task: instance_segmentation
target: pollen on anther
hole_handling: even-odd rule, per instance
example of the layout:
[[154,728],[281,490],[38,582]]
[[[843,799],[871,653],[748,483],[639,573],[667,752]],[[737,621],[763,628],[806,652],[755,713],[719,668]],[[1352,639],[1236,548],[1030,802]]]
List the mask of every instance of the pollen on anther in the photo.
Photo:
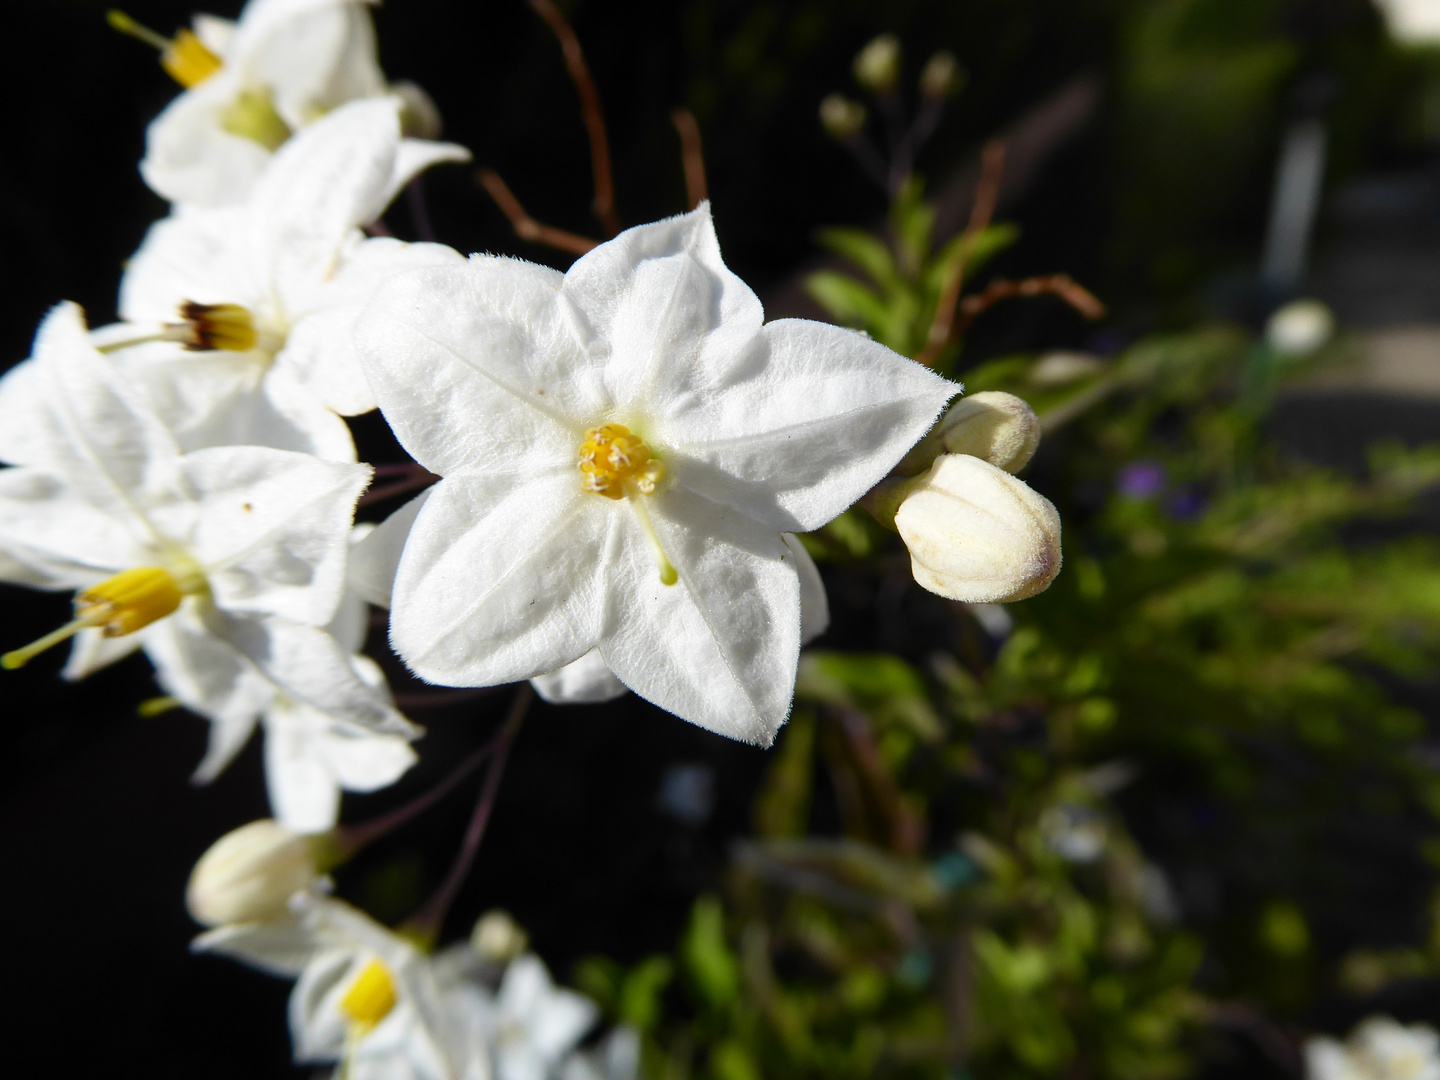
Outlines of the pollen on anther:
[[641,494],[653,494],[664,475],[664,465],[654,458],[649,447],[622,424],[608,423],[587,431],[578,452],[578,463],[582,476],[582,490],[614,499],[626,497],[631,486]]

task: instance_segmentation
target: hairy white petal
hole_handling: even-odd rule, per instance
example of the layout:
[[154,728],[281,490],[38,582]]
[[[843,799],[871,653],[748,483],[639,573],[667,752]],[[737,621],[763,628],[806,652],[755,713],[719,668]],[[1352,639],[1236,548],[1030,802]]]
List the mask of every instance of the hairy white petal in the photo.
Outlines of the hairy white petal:
[[797,537],[787,533],[782,537],[792,556],[798,575],[800,587],[801,645],[806,645],[825,632],[831,622],[827,595],[819,570],[814,561]]
[[590,651],[578,659],[552,672],[532,678],[530,682],[541,698],[552,704],[574,704],[599,703],[612,700],[626,693],[628,689],[612,673],[597,648]]
[[405,545],[415,521],[431,492],[426,490],[403,506],[352,547],[348,571],[350,587],[367,602],[383,608],[391,607],[396,574]]

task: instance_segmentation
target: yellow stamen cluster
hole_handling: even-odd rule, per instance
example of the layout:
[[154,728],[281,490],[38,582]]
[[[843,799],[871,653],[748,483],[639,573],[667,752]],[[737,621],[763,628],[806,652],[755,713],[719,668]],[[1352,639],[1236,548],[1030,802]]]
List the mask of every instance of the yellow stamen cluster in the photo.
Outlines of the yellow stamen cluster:
[[161,66],[177,83],[188,89],[206,80],[220,70],[223,62],[191,31],[183,28],[177,31],[174,38],[168,39],[139,23],[124,12],[113,10],[107,14],[108,23],[116,30],[159,49]]
[[180,306],[179,313],[183,321],[173,327],[186,350],[197,351],[221,350],[243,352],[255,348],[259,338],[251,312],[245,307],[232,303],[207,304],[185,301]]
[[623,425],[608,423],[587,431],[579,452],[579,467],[582,474],[582,490],[617,500],[633,492],[645,495],[653,494],[665,471],[663,464],[653,457],[648,446]]
[[339,1008],[357,1034],[363,1034],[373,1029],[390,1013],[397,1003],[397,996],[393,978],[385,964],[377,958],[369,961],[356,977],[339,1002]]
[[0,667],[16,670],[35,656],[87,629],[100,629],[105,637],[117,637],[132,633],[173,613],[179,606],[186,592],[203,589],[203,578],[188,588],[167,570],[159,567],[141,567],[122,572],[77,594],[74,600],[75,619],[26,646],[0,656]]

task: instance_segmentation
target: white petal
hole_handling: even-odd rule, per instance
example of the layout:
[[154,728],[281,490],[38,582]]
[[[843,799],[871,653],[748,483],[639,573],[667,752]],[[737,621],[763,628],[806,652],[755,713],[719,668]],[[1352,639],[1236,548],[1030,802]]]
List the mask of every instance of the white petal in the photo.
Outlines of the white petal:
[[365,4],[335,0],[274,0],[264,3],[251,3],[242,17],[233,46],[234,61],[249,78],[271,88],[277,111],[294,127],[302,127],[347,101],[383,94],[386,85],[377,61],[374,29]]
[[464,163],[471,160],[470,150],[457,144],[434,141],[427,139],[403,138],[399,146],[384,201],[387,205],[414,179],[432,166],[443,163]]
[[199,507],[190,541],[191,550],[204,566],[216,603],[228,611],[278,614],[320,626],[332,619],[344,582],[347,542],[356,500],[370,478],[370,466],[324,462],[307,455],[256,447],[218,447],[193,452],[183,457],[185,475],[196,493]]
[[192,777],[193,782],[199,784],[209,783],[225,769],[243,749],[255,727],[254,717],[247,720],[227,719],[212,722],[206,752]]
[[130,530],[47,472],[29,468],[17,467],[0,470],[0,550],[43,579],[53,580],[56,588],[76,588],[95,583],[122,569],[143,564],[152,557],[145,544],[146,536]]
[[95,506],[122,517],[143,536],[149,529],[146,505],[175,497],[179,456],[175,443],[147,402],[124,380],[123,373],[92,348],[79,307],[68,303],[57,306],[42,323],[35,340],[34,359],[42,388],[35,396],[44,406],[29,446],[32,463],[58,475]]
[[799,585],[794,560],[780,535],[735,512],[677,487],[650,501],[656,529],[680,577],[677,585],[664,586],[634,521],[607,572],[607,622],[599,650],[616,676],[637,694],[691,722],[732,738],[768,747],[789,712],[798,658],[800,627]]
[[295,1062],[303,1063],[331,1061],[339,1057],[346,1040],[346,1021],[337,1006],[339,998],[359,974],[371,957],[356,950],[334,949],[322,953],[304,968],[291,994],[288,1010]]
[[149,125],[146,132],[146,153],[140,164],[140,172],[151,189],[167,200],[179,204],[215,207],[242,203],[271,157],[270,150],[251,139],[225,131],[222,117],[239,92],[242,82],[235,71],[222,70],[174,99]]
[[61,673],[66,681],[78,681],[109,665],[127,657],[141,647],[143,640],[136,634],[108,638],[98,629],[83,630],[74,637],[67,662]]
[[760,329],[764,311],[754,293],[722,263],[707,202],[690,213],[628,230],[581,257],[565,275],[564,292],[584,314],[596,338],[610,343],[604,382],[616,406],[623,412],[634,406],[653,412],[671,409],[673,400],[727,381],[726,369],[746,342]]
[[325,718],[309,706],[287,702],[282,699],[266,711],[264,751],[266,784],[274,817],[287,828],[303,833],[318,833],[330,828],[337,822],[340,800],[339,786],[327,764],[322,745]]
[[137,251],[128,262],[120,286],[119,313],[124,321],[142,324],[176,322],[180,305],[186,300],[204,304],[233,303],[253,310],[265,306],[264,283],[246,261],[244,209],[238,207],[214,208],[184,207],[151,226]]
[[607,500],[581,493],[573,468],[519,482],[509,478],[457,475],[437,483],[414,524],[397,572],[391,623],[391,644],[414,672],[431,682],[456,686],[492,685],[529,677],[561,667],[587,652],[599,640],[602,599],[602,563],[615,507]]
[[262,619],[229,617],[215,608],[205,612],[207,629],[247,657],[268,678],[290,697],[310,705],[334,717],[365,728],[413,738],[419,731],[395,709],[387,693],[366,683],[352,666],[351,655],[329,634],[310,626],[275,617]]
[[530,1031],[532,1042],[548,1063],[555,1063],[573,1048],[598,1019],[599,1011],[595,1004],[579,994],[561,989],[552,991],[531,1018]]
[[138,633],[146,653],[156,670],[156,679],[166,693],[178,699],[188,709],[216,724],[230,724],[234,729],[253,722],[272,701],[276,690],[233,647],[208,632],[197,611],[198,601],[190,601],[173,614]]
[[223,926],[207,932],[194,939],[190,947],[193,952],[212,952],[228,956],[278,976],[294,978],[301,974],[324,948],[298,919],[288,918],[269,922]]
[[817,566],[801,542],[792,534],[786,533],[783,538],[794,560],[800,583],[801,645],[806,645],[825,632],[830,622],[828,600],[823,581]]
[[400,136],[397,100],[379,97],[342,106],[285,143],[257,183],[246,205],[247,239],[254,264],[262,268],[289,310],[297,310],[296,298],[306,297],[339,269],[338,259],[357,227],[374,219],[382,210]]
[[584,428],[593,423],[604,400],[599,380],[603,360],[587,356],[557,294],[562,278],[556,271],[513,260],[474,255],[470,260],[403,273],[379,288],[356,327],[356,343],[380,407],[402,445],[419,463],[443,476],[467,468],[494,471],[573,463]]
[[599,703],[615,699],[627,692],[627,688],[610,671],[598,649],[592,649],[577,660],[555,671],[530,679],[531,684],[542,699],[553,704]]
[[236,27],[235,21],[204,13],[197,13],[192,18],[192,29],[203,45],[213,53],[222,58],[229,51]]
[[427,489],[403,506],[352,547],[348,569],[349,584],[366,602],[388,609],[391,605],[396,574],[404,548],[416,519],[433,489]]
[[426,266],[458,262],[459,254],[441,244],[410,244],[382,236],[364,241],[348,254],[335,277],[314,296],[314,307],[294,324],[276,361],[277,370],[288,371],[340,415],[359,415],[377,407],[354,345],[355,324],[378,286],[403,271]]
[[674,449],[665,462],[678,482],[783,531],[808,531],[825,524],[879,482],[931,425],[946,402],[962,389],[925,368],[852,331],[805,320],[782,320],[766,325],[749,346],[744,364],[731,369],[732,381],[670,413],[656,428],[655,440]]

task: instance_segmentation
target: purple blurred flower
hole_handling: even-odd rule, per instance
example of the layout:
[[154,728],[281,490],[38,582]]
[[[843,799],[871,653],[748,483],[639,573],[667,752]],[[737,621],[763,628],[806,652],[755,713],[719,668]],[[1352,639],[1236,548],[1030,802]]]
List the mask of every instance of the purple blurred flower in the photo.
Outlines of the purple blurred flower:
[[1118,475],[1116,482],[1116,490],[1123,497],[1135,499],[1147,499],[1155,497],[1165,489],[1168,481],[1167,472],[1161,463],[1151,460],[1140,460],[1125,466]]
[[1192,488],[1186,488],[1176,493],[1168,500],[1166,508],[1168,515],[1178,521],[1190,521],[1200,516],[1205,510],[1207,502],[1203,494]]

